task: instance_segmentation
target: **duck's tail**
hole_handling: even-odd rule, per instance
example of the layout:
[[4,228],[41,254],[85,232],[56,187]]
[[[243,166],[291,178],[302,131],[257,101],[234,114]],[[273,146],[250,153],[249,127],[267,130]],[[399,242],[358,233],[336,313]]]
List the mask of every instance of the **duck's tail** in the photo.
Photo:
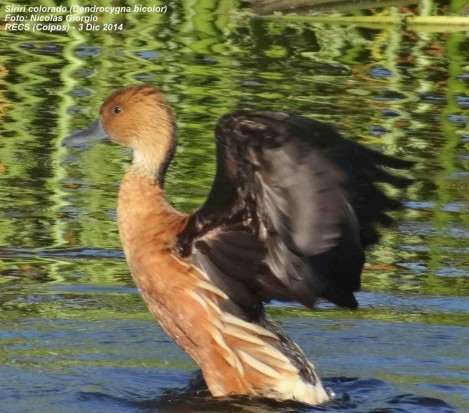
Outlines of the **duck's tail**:
[[[278,379],[276,385],[276,389],[284,396],[280,399],[289,399],[313,405],[321,404],[329,400],[330,398],[315,370],[315,366],[310,362],[297,344],[275,323],[269,317],[264,316],[259,323],[261,327],[270,332],[276,338],[265,344],[272,346],[269,350],[276,354],[278,358],[282,361],[280,368],[282,373]],[[265,352],[265,349],[259,349],[261,354]],[[269,359],[262,361],[269,365]],[[276,365],[271,366],[275,369]]]
[[[327,401],[329,397],[315,372],[314,367],[295,343],[272,321],[266,316],[263,310],[254,317],[250,317],[234,304],[223,291],[209,281],[199,269],[188,266],[183,288],[174,288],[174,293],[163,305],[151,307],[166,329],[174,338],[193,358],[201,368],[206,383],[211,394],[216,397],[224,397],[232,395],[256,396],[279,400],[293,400],[312,405],[316,405]],[[158,311],[162,307],[171,314],[178,314],[177,318],[158,317]],[[179,282],[181,277],[184,272],[179,272]]]
[[[211,393],[215,396],[224,396],[231,393],[246,394],[280,400],[293,400],[312,405],[318,405],[330,399],[312,365],[298,346],[272,321],[264,315],[254,323],[246,321],[234,315],[223,311],[219,316],[217,323],[212,323],[210,333],[219,357],[223,358],[228,366],[224,372],[204,369],[204,375]],[[228,383],[227,376],[232,376]],[[220,374],[226,377],[221,380]],[[226,391],[232,386],[231,391]]]

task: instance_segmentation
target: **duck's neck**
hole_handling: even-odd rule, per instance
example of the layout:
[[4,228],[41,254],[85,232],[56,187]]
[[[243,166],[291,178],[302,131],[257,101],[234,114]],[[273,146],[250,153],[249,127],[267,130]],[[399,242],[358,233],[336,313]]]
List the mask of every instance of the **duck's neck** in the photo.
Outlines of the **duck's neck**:
[[143,145],[143,149],[134,149],[132,168],[143,176],[147,176],[151,179],[156,178],[160,188],[164,187],[164,179],[166,172],[175,152],[177,143],[176,134],[176,127],[173,119],[171,118],[165,122],[167,127],[163,128],[154,127],[154,139],[150,140],[146,139]]
[[159,187],[163,189],[165,175],[174,152],[174,148],[171,147],[169,151],[161,153],[155,152],[146,152],[134,151],[134,154],[132,168],[143,176],[146,176],[150,179],[156,179]]
[[[133,170],[142,176],[148,177],[150,181],[153,179],[158,178],[159,172],[160,167],[158,165],[162,162],[155,162],[155,155],[143,152],[135,151],[134,154],[131,169]],[[162,189],[163,185],[158,181],[158,184]]]
[[177,235],[184,227],[187,217],[174,209],[167,201],[165,194],[153,172],[148,169],[142,169],[142,163],[138,166],[134,164],[125,175],[120,188],[118,203],[118,218],[119,230],[126,257],[129,263],[142,251],[158,254],[163,251],[169,251],[174,244]]

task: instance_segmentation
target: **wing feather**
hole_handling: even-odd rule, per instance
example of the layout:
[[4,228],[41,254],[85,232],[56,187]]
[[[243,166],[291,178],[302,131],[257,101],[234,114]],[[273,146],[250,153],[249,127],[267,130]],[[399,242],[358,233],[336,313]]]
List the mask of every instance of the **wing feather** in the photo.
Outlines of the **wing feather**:
[[410,181],[382,168],[389,167],[397,169],[408,168],[412,163],[384,155],[343,138],[329,126],[311,119],[280,112],[266,112],[258,113],[236,112],[222,118],[216,128],[217,150],[217,167],[215,180],[205,204],[191,216],[184,231],[179,235],[177,249],[183,257],[192,255],[194,263],[205,271],[213,283],[232,299],[233,304],[228,312],[254,316],[262,310],[262,301],[278,300],[299,302],[311,308],[320,296],[340,306],[355,308],[357,303],[353,294],[360,286],[360,276],[364,261],[364,249],[378,240],[377,225],[389,225],[392,221],[386,212],[398,207],[400,203],[384,194],[375,183],[383,182],[403,189]]

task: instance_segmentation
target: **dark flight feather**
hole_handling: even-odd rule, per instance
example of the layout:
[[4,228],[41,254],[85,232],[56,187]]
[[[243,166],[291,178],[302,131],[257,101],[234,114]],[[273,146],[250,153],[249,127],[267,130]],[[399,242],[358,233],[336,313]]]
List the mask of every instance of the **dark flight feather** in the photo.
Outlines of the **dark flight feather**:
[[360,277],[364,262],[364,248],[378,241],[377,225],[389,226],[393,220],[385,213],[400,206],[399,202],[386,196],[376,183],[386,183],[402,189],[411,182],[382,168],[408,169],[413,163],[385,155],[343,138],[328,125],[308,118],[280,112],[265,112],[251,113],[240,111],[223,117],[216,128],[217,150],[217,166],[215,179],[206,202],[190,219],[185,229],[179,236],[176,248],[182,256],[192,255],[194,261],[231,299],[227,311],[255,319],[262,310],[262,303],[272,300],[297,301],[311,308],[320,296],[342,307],[357,308],[357,302],[353,293],[360,289]]

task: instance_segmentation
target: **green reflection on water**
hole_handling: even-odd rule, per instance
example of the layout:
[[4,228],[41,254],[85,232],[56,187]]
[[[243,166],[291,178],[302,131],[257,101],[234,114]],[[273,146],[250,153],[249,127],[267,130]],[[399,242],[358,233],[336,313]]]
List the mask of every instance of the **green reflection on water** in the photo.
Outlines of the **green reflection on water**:
[[[390,153],[428,160],[417,165],[419,181],[406,195],[395,191],[394,195],[409,200],[423,200],[433,203],[431,208],[411,209],[395,215],[399,221],[415,224],[404,236],[395,230],[385,232],[382,244],[370,253],[372,262],[425,261],[428,269],[416,282],[424,294],[451,294],[451,284],[457,286],[456,295],[467,285],[467,265],[462,254],[453,251],[465,249],[467,236],[467,177],[467,160],[461,157],[461,138],[467,131],[467,106],[457,102],[467,96],[467,38],[463,33],[410,35],[393,29],[376,31],[361,29],[250,21],[233,23],[226,12],[234,7],[232,2],[199,2],[174,5],[169,15],[152,14],[111,17],[126,23],[126,32],[71,32],[67,35],[1,32],[7,45],[1,59],[3,92],[0,96],[2,127],[0,174],[2,219],[1,244],[5,246],[37,247],[84,246],[119,249],[119,242],[114,219],[115,195],[129,155],[124,149],[110,145],[94,145],[91,150],[73,152],[60,147],[61,137],[95,119],[101,101],[115,88],[128,83],[149,82],[161,85],[178,117],[181,142],[175,162],[170,170],[167,189],[173,203],[187,212],[200,205],[209,188],[214,170],[212,127],[221,114],[240,107],[288,108],[328,121],[349,136],[372,146],[380,146]],[[372,277],[366,288],[379,288],[376,278],[392,289],[406,291],[405,272],[400,268]],[[438,276],[438,271],[449,265],[463,275],[449,280]],[[384,128],[379,134],[370,135],[370,125]],[[402,240],[411,248],[404,252],[397,247]],[[450,204],[460,205],[460,210],[447,211]]]

